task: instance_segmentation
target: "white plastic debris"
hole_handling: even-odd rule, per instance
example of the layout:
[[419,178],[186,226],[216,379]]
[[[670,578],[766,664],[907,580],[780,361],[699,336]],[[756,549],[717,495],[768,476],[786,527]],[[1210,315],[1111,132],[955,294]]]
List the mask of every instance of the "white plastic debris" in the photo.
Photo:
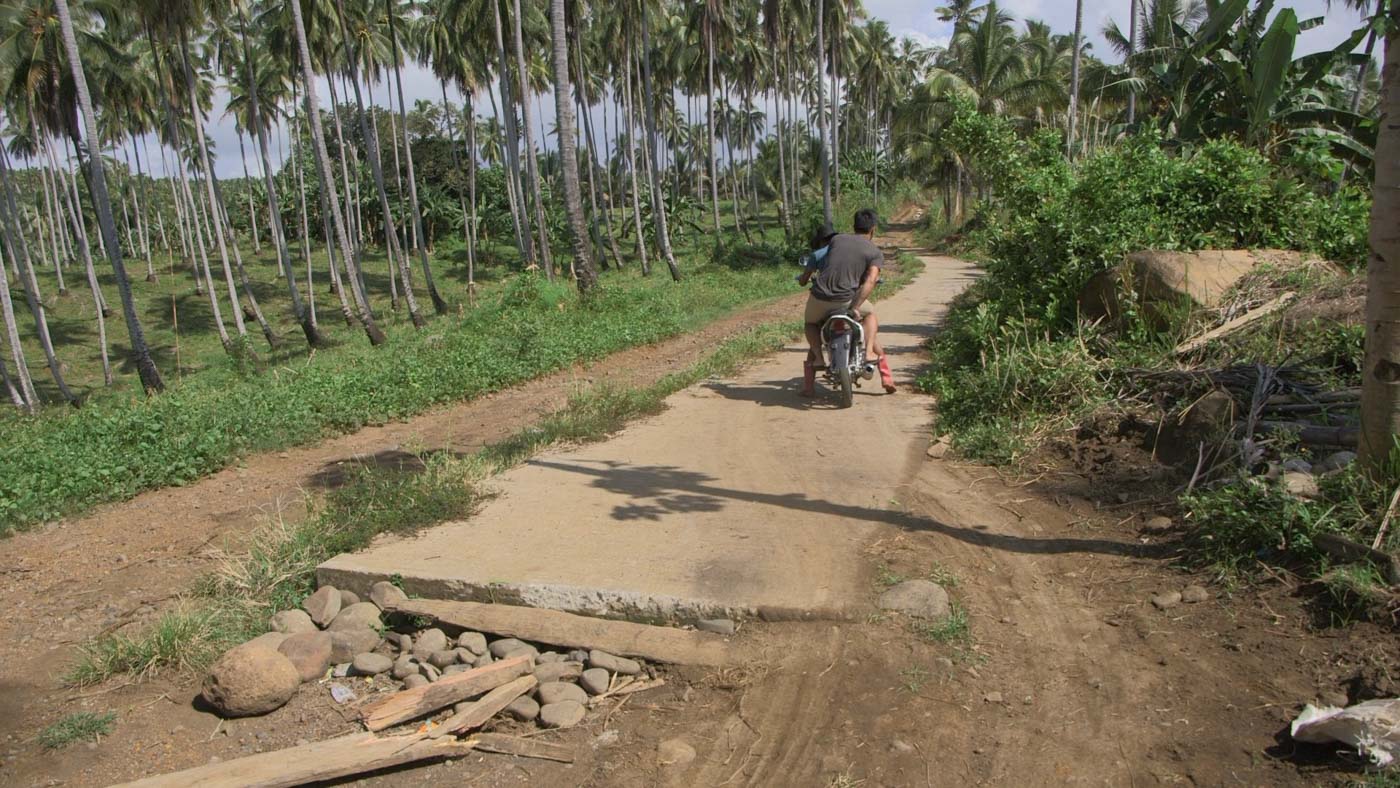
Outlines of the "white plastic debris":
[[330,687],[330,693],[334,701],[339,704],[343,704],[355,700],[357,696],[350,688],[339,684],[332,684]]
[[1370,759],[1375,766],[1386,767],[1400,757],[1400,699],[1383,699],[1363,702],[1344,709],[1333,707],[1315,707],[1309,703],[1291,726],[1291,735],[1296,741],[1319,744],[1336,741],[1355,747],[1360,754]]

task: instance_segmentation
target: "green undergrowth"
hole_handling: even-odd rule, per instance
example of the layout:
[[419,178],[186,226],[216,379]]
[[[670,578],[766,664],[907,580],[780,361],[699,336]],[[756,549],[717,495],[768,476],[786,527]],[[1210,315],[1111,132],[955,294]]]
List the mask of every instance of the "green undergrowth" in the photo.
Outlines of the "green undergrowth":
[[[256,531],[238,555],[229,556],[216,572],[202,580],[180,608],[164,613],[155,623],[134,634],[109,634],[87,644],[64,680],[73,685],[95,684],[117,675],[148,676],[160,671],[198,671],[229,647],[264,632],[274,611],[296,607],[315,587],[314,567],[338,554],[362,549],[381,533],[408,535],[430,526],[469,515],[484,496],[480,482],[552,446],[602,440],[636,419],[661,412],[667,396],[707,378],[732,374],[748,361],[776,350],[802,334],[799,319],[758,324],[722,342],[699,361],[648,386],[630,388],[601,384],[573,393],[566,406],[512,436],[462,458],[443,451],[414,456],[393,464],[361,464],[312,506],[312,512],[297,524],[274,519]],[[887,296],[909,282],[923,269],[920,260],[904,254],[881,288]]]
[[38,741],[44,748],[52,750],[61,749],[71,744],[86,741],[94,741],[110,732],[114,725],[116,717],[114,712],[99,713],[87,712],[74,712],[43,729],[38,736]]
[[210,370],[172,386],[165,394],[147,399],[132,397],[95,400],[77,411],[0,422],[0,535],[22,526],[80,512],[99,503],[124,499],[144,490],[189,483],[251,453],[279,449],[413,415],[435,405],[477,397],[578,362],[595,360],[622,349],[666,339],[755,301],[792,292],[789,269],[777,265],[735,271],[713,266],[691,271],[681,283],[615,277],[585,303],[567,286],[524,275],[502,288],[497,299],[463,315],[440,317],[421,332],[395,334],[379,349],[357,342],[290,361],[255,376],[232,369]]

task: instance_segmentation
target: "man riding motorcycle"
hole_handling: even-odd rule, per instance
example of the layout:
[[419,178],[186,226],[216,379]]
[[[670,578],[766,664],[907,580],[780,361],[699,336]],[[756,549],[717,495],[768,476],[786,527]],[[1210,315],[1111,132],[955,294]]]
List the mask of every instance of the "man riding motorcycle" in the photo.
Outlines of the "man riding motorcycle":
[[872,241],[878,218],[873,210],[863,209],[855,214],[852,234],[836,234],[829,239],[825,255],[816,268],[809,267],[798,280],[802,285],[815,278],[804,313],[805,331],[810,351],[804,365],[804,381],[802,396],[815,396],[815,372],[826,367],[822,352],[821,327],[832,313],[850,311],[861,321],[865,331],[868,355],[877,360],[882,383],[886,393],[895,394],[896,388],[883,350],[878,340],[878,319],[869,297],[879,279],[884,254]]

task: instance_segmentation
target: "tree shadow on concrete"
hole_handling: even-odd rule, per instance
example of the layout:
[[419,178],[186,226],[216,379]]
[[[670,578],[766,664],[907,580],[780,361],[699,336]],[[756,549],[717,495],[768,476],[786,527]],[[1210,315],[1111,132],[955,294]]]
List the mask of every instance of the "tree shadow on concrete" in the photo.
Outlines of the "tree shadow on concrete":
[[671,466],[636,466],[614,461],[603,461],[536,459],[528,463],[535,466],[593,477],[591,486],[629,498],[633,502],[614,508],[613,517],[620,521],[659,520],[663,515],[721,511],[729,500],[776,507],[817,515],[833,516],[868,522],[881,522],[907,530],[940,534],[976,546],[1022,554],[1054,554],[1085,553],[1141,558],[1157,557],[1167,552],[1161,547],[1093,538],[1039,538],[993,533],[985,526],[959,527],[909,513],[831,502],[798,493],[766,493],[730,489],[715,483],[716,479],[708,475]]

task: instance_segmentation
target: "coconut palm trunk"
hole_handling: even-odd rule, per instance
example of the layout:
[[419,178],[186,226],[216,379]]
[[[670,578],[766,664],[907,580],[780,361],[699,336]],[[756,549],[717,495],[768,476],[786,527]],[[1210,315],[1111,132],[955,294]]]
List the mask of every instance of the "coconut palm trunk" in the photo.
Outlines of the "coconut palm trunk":
[[[23,412],[33,414],[39,406],[39,399],[33,385],[21,342],[12,300],[8,277],[0,273],[0,319],[3,323],[11,357],[16,369],[15,377],[19,385],[15,387],[4,364],[0,361],[0,370],[5,370],[4,379],[12,401]],[[5,254],[14,262],[16,258],[6,242]]]
[[[313,70],[301,9],[300,2],[292,2],[294,29],[303,81],[303,96],[307,118],[311,128],[311,133],[321,190],[327,203],[327,213],[330,217],[343,260],[353,260],[353,252],[342,215],[339,195],[333,188],[334,183],[320,117]],[[358,318],[365,330],[372,345],[381,344],[387,339],[375,322],[362,295],[357,288],[352,286]]]
[[1360,455],[1364,466],[1377,479],[1387,478],[1387,469],[1393,469],[1400,426],[1400,3],[1392,3],[1386,41],[1378,125],[1379,133],[1375,151],[1375,175],[1370,232],[1370,256],[1367,269],[1366,335],[1364,373],[1362,385]]
[[512,210],[512,218],[517,236],[517,245],[521,253],[523,265],[527,268],[535,264],[534,255],[534,244],[528,214],[524,205],[523,185],[521,180],[519,154],[519,138],[507,51],[504,42],[499,0],[489,0],[492,7],[495,41],[497,49],[497,66],[501,107],[494,107],[495,99],[492,95],[493,107],[503,122],[508,176],[507,190]]
[[235,128],[239,146],[240,161],[244,176],[245,194],[253,245],[253,251],[255,255],[261,253],[261,244],[252,185],[253,183],[248,171],[246,150],[242,128]]
[[552,0],[550,12],[553,44],[554,95],[557,121],[557,131],[566,204],[572,238],[573,266],[579,291],[586,294],[597,284],[597,274],[592,257],[586,220],[584,216],[578,170],[576,143],[577,137],[573,92],[570,76],[567,31],[564,0]]
[[631,181],[631,199],[638,254],[643,275],[650,275],[650,269],[641,214],[639,181],[637,176],[635,118],[632,83],[632,47],[628,45],[625,59],[624,99],[627,128],[626,140],[628,169]]
[[522,123],[526,152],[526,172],[532,195],[537,226],[540,253],[547,279],[552,280],[554,275],[554,266],[548,236],[548,227],[544,210],[540,173],[532,126],[532,116],[529,98],[529,75],[524,52],[522,15],[520,0],[514,0],[513,30],[515,55],[520,91],[519,99],[522,112]]
[[680,281],[680,272],[671,247],[664,195],[657,163],[658,155],[655,112],[656,108],[653,95],[653,79],[651,67],[649,22],[646,3],[642,3],[642,46],[643,88],[645,105],[643,114],[646,124],[646,148],[648,156],[652,203],[659,251],[665,260],[674,281]]
[[1073,37],[1073,49],[1071,61],[1071,89],[1068,110],[1068,121],[1066,143],[1066,156],[1073,159],[1078,117],[1078,108],[1080,96],[1080,77],[1082,48],[1083,0],[1076,0],[1076,7],[1075,25]]
[[715,50],[713,26],[713,16],[717,4],[711,0],[707,0],[704,21],[704,33],[706,52],[706,78],[707,82],[706,101],[708,141],[707,146],[709,186],[714,231],[718,240],[722,231],[719,206],[718,183],[719,179],[716,152],[716,125],[714,105],[715,79],[714,75],[715,59]]
[[833,217],[831,168],[824,77],[826,69],[825,64],[825,43],[824,30],[825,0],[818,0],[816,19],[816,32],[817,70],[816,74],[817,110],[820,140],[820,162],[823,196],[823,214],[826,224],[834,226]]

